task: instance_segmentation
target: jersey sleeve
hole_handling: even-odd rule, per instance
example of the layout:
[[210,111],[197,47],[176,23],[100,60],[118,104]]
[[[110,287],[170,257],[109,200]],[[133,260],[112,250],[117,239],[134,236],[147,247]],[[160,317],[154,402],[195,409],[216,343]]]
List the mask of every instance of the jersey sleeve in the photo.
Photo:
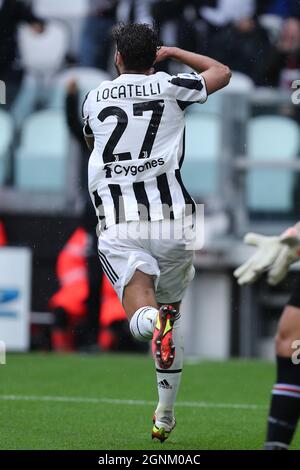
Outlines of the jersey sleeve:
[[171,76],[169,80],[171,88],[180,107],[184,110],[188,106],[195,103],[204,103],[207,99],[207,93],[205,81],[201,74],[194,73],[182,73],[175,76]]
[[83,132],[86,137],[93,136],[93,133],[90,127],[89,122],[89,92],[86,96],[84,101],[82,105],[82,116],[84,123]]

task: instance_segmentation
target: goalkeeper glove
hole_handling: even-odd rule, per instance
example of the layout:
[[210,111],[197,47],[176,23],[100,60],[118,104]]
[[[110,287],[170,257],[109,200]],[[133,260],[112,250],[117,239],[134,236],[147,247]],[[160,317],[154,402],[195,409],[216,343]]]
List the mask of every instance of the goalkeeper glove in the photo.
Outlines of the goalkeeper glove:
[[257,250],[251,258],[234,271],[234,276],[237,278],[239,285],[243,285],[252,283],[259,279],[263,273],[267,271],[267,280],[270,285],[277,285],[286,275],[290,265],[300,259],[300,221],[299,223],[285,231],[281,236],[277,237],[273,236],[271,237],[253,233],[248,233],[243,240],[246,244],[257,246]]

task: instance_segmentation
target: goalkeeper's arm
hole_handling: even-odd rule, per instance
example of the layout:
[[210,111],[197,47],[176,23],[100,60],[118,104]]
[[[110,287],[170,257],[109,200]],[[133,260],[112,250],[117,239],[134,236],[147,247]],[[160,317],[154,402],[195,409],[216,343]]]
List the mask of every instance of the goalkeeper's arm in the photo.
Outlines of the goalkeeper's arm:
[[276,285],[285,277],[291,264],[300,260],[300,221],[295,226],[288,229],[281,235],[270,237],[248,232],[244,239],[245,243],[256,246],[257,250],[245,263],[235,270],[234,275],[237,279],[239,284],[243,285],[255,282],[265,272],[267,272],[267,280],[270,285]]

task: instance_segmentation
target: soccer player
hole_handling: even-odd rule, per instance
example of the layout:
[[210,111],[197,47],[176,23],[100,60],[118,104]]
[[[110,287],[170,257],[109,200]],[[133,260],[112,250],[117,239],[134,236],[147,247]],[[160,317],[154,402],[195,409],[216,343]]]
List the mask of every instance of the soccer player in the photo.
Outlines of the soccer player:
[[[300,346],[300,293],[298,284],[294,290],[280,320],[276,340],[277,368],[277,379],[272,391],[272,395],[265,446],[265,450],[284,450],[288,449],[295,433],[300,414],[300,367],[296,348]],[[267,271],[267,280],[270,285],[276,285],[284,278],[291,264],[300,260],[300,222],[293,227],[287,230],[280,236],[267,237],[262,235],[248,233],[245,238],[245,242],[258,247],[253,256],[233,273],[241,285],[252,283],[259,279],[263,273]]]
[[[159,402],[155,412],[152,437],[164,441],[175,426],[174,405],[180,381],[183,363],[183,344],[181,327],[180,304],[187,287],[194,275],[192,243],[189,235],[192,223],[186,215],[194,212],[196,206],[182,183],[180,171],[184,156],[185,109],[194,103],[204,103],[208,95],[229,84],[231,73],[227,67],[209,58],[173,47],[161,47],[156,31],[147,24],[117,25],[114,31],[116,45],[115,62],[119,75],[115,80],[102,82],[100,86],[89,93],[83,106],[84,130],[88,146],[92,151],[89,162],[89,189],[99,220],[99,257],[104,271],[114,287],[126,311],[132,335],[140,341],[152,341],[152,349],[156,367]],[[154,73],[154,64],[165,59],[174,59],[190,67],[194,72],[171,76],[163,72]],[[182,226],[182,234],[179,238],[175,233],[175,226]]]

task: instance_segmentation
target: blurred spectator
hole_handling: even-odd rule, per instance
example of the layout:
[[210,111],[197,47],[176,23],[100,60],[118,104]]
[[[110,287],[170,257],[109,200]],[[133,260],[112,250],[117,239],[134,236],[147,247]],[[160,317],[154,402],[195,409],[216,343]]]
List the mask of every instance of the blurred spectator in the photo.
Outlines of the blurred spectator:
[[[50,309],[54,314],[54,323],[52,331],[52,347],[57,351],[70,351],[79,346],[78,332],[81,331],[80,345],[88,340],[82,338],[82,332],[88,333],[87,322],[87,307],[86,302],[89,296],[89,289],[87,277],[87,272],[86,255],[88,248],[88,235],[80,226],[72,235],[64,247],[59,254],[56,266],[57,279],[58,279],[60,288],[51,298],[49,304]],[[99,295],[99,285],[98,287],[98,297]]]
[[262,2],[266,4],[260,12],[261,13],[273,14],[279,16],[283,18],[288,18],[288,17],[296,15],[297,9],[300,16],[300,2],[297,0],[269,0],[269,1]]
[[87,321],[89,326],[90,336],[90,342],[95,344],[98,332],[99,302],[99,290],[101,285],[102,275],[102,271],[97,252],[97,246],[96,227],[97,221],[94,208],[91,201],[88,189],[88,162],[90,153],[87,148],[83,134],[83,125],[78,114],[79,104],[79,92],[78,87],[75,81],[71,81],[68,85],[66,97],[66,116],[68,125],[71,133],[79,145],[81,158],[80,165],[80,179],[78,189],[82,192],[84,199],[84,209],[81,224],[87,234],[89,241],[86,253],[87,275],[89,293],[87,300],[86,298],[87,308]]
[[295,4],[294,5],[292,12],[292,16],[295,17],[297,17],[300,21],[300,1],[298,0],[297,0]]
[[154,0],[119,0],[118,17],[118,21],[123,22],[129,22],[148,23],[152,24],[153,20],[151,9],[152,4]]
[[241,72],[249,76],[258,85],[262,79],[262,71],[271,46],[267,31],[261,26],[257,20],[257,5],[255,0],[245,0],[241,2],[238,0],[219,0],[216,8],[208,7],[204,7],[200,9],[200,13],[206,24],[206,29],[202,38],[202,52],[228,65],[232,70]]
[[[152,17],[159,30],[162,44],[167,45],[176,45],[179,47],[192,51],[198,50],[197,43],[198,36],[197,31],[197,19],[198,15],[197,10],[200,5],[216,5],[216,0],[189,0],[185,1],[181,0],[153,0],[151,8]],[[159,64],[158,69],[171,72],[169,69],[170,63],[167,61]],[[178,71],[176,68],[176,74]]]
[[14,64],[17,54],[17,28],[20,23],[25,22],[31,25],[32,29],[39,34],[43,31],[43,20],[35,16],[30,7],[20,0],[0,0],[0,79],[5,81],[7,85],[7,94],[8,92],[7,102],[10,103],[10,96],[13,92],[13,83],[15,80],[15,73]]
[[[195,23],[194,23],[196,11],[193,11],[194,3],[195,2],[189,1],[184,2],[180,0],[160,0],[158,1],[154,1],[152,7],[152,13],[155,24],[157,25],[160,31],[160,36],[163,44],[168,45],[173,45],[175,44],[185,49],[194,50],[195,46]],[[185,13],[188,9],[188,18],[185,17]]]
[[117,5],[118,7],[119,0],[89,0],[89,13],[85,21],[81,37],[80,60],[80,65],[87,67],[94,67],[106,70],[108,66],[108,62],[110,51],[111,35],[110,37],[111,30],[116,21]]
[[285,20],[279,41],[277,45],[275,45],[267,61],[267,65],[265,70],[264,85],[285,88],[290,90],[293,81],[299,78],[300,74],[300,19],[291,17]]
[[256,0],[218,0],[218,1],[215,7],[209,6],[205,6],[200,8],[200,12],[201,16],[206,22],[212,26],[217,27],[222,27],[226,26],[231,23],[236,23],[245,18],[253,17],[256,11]]
[[[183,45],[179,39],[179,29],[183,19],[184,2],[177,0],[157,0],[159,1],[154,1],[151,7],[151,12],[153,16],[153,20],[159,31],[161,43],[165,45],[176,45],[179,47],[183,47]],[[185,49],[192,50],[193,52],[195,44],[189,40],[192,35],[193,37],[194,27],[192,27],[185,36]],[[170,61],[165,61],[156,65],[156,70],[172,73],[170,70]]]
[[5,230],[3,222],[2,222],[0,218],[0,247],[3,246],[5,246],[7,243],[7,239]]

